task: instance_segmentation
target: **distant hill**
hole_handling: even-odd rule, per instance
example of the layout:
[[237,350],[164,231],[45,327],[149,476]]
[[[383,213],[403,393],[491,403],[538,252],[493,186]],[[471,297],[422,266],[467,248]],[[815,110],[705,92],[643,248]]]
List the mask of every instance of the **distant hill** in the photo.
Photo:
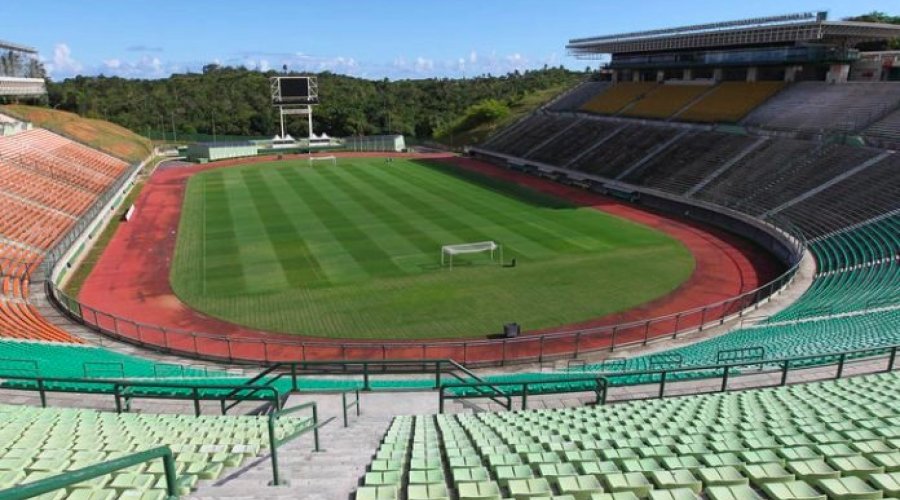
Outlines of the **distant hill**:
[[[263,72],[241,68],[207,65],[201,73],[176,74],[164,79],[148,80],[82,76],[48,84],[49,105],[88,117],[105,119],[154,138],[171,137],[173,127],[179,137],[216,134],[220,136],[271,136],[278,131],[277,112],[270,103],[269,77],[277,75],[274,71]],[[317,74],[321,104],[316,107],[314,115],[314,131],[337,137],[394,133],[431,140],[436,130],[445,130],[475,104],[491,99],[505,103],[513,109],[534,99],[542,100],[585,78],[588,74],[560,68],[546,68],[497,76],[485,75],[459,79],[371,80],[325,72]],[[295,117],[287,121],[288,132],[295,136],[306,136],[305,118]]]
[[35,126],[47,129],[130,162],[139,162],[151,154],[152,146],[149,140],[119,125],[98,119],[83,118],[76,114],[68,112],[39,107],[19,105],[0,106],[0,112],[27,121],[32,122]]

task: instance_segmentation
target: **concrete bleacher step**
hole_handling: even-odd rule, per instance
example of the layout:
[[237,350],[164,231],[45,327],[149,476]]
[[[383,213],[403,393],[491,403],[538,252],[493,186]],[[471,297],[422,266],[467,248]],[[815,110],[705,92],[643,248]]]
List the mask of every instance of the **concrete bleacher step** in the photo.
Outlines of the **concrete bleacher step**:
[[324,452],[312,452],[312,436],[304,436],[279,449],[279,463],[282,477],[288,484],[276,487],[268,485],[271,480],[271,464],[267,457],[263,460],[257,460],[251,468],[239,472],[235,472],[213,484],[203,484],[188,498],[199,499],[227,499],[260,498],[261,494],[268,498],[345,499],[354,491],[372,457],[359,450],[375,450],[391,420],[389,415],[368,415],[359,417],[354,417],[347,429],[343,427],[339,418],[321,429],[321,441]]

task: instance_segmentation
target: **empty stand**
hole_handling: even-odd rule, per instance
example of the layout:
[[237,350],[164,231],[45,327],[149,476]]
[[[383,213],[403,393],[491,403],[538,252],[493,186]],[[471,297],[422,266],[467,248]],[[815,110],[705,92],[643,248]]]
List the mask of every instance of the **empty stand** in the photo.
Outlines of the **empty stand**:
[[711,89],[710,85],[664,84],[658,86],[631,106],[622,111],[621,115],[641,118],[662,119],[668,118]]
[[596,95],[582,105],[580,110],[593,113],[610,115],[615,114],[622,110],[627,106],[657,88],[659,84],[652,82],[623,82],[610,86],[607,90]]
[[587,81],[580,84],[576,87],[550,104],[548,108],[554,111],[576,111],[582,107],[585,103],[593,97],[605,91],[611,84],[610,82],[601,82]]
[[737,122],[755,108],[780,91],[785,85],[781,82],[722,82],[711,91],[674,118],[679,120],[710,123],[732,123]]
[[[267,417],[245,416],[207,416],[116,414],[87,410],[65,409],[46,409],[3,405],[0,411],[0,490],[58,475],[133,453],[165,445],[170,447],[175,455],[179,494],[188,495],[200,481],[218,479],[227,470],[254,459],[269,448]],[[125,498],[149,499],[166,498],[164,470],[159,460],[139,465],[69,487],[40,498],[67,498],[102,499]],[[309,424],[306,418],[279,418],[277,424],[278,435],[286,435]]]
[[747,136],[717,132],[696,131],[691,133],[648,162],[639,170],[632,172],[622,180],[627,182],[651,187],[676,194],[682,194],[698,183],[716,169],[723,165],[736,155],[756,142],[756,138]]
[[814,498],[859,499],[896,497],[900,475],[900,445],[895,424],[900,415],[895,404],[900,378],[895,372],[880,375],[778,388],[578,408],[395,418],[378,447],[356,493],[356,499],[424,499],[457,498],[465,500],[548,498],[623,500],[642,498],[661,500],[709,498],[713,500]]
[[882,119],[873,124],[863,132],[866,137],[880,146],[895,149],[900,149],[900,110],[899,108]]
[[553,165],[563,167],[571,160],[596,143],[602,140],[623,126],[618,122],[589,119],[583,119],[565,133],[555,138],[538,149],[531,152],[526,158]]
[[534,114],[515,126],[516,132],[494,137],[486,143],[485,147],[501,153],[520,157],[542,142],[571,125],[571,118],[548,114]]
[[595,148],[577,159],[570,167],[585,172],[608,178],[615,178],[644,157],[656,147],[675,137],[681,131],[676,128],[663,126],[641,125],[626,125],[621,131],[600,146]]
[[831,84],[820,82],[802,82],[790,86],[749,115],[744,122],[749,125],[786,130],[798,130],[815,131],[826,130],[847,132],[860,130],[900,105],[900,83],[888,82],[853,82],[842,84]]

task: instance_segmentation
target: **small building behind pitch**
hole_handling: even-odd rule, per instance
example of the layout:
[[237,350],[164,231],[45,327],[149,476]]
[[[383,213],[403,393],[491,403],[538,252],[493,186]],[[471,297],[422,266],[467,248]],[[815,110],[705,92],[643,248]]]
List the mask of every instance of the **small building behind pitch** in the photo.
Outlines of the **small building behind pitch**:
[[214,161],[233,158],[255,156],[258,154],[260,146],[253,142],[234,142],[232,143],[196,143],[188,146],[186,155],[189,161],[204,163],[210,161]]

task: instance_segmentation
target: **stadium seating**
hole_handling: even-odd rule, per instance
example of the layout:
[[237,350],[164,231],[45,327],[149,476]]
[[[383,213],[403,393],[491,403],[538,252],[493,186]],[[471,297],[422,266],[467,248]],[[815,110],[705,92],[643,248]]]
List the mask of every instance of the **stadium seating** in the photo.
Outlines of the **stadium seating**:
[[764,185],[782,169],[787,168],[791,163],[812,153],[817,146],[813,143],[805,141],[790,139],[774,138],[769,140],[734,164],[727,170],[708,182],[701,190],[693,195],[699,199],[727,206],[731,206],[751,195],[759,186]]
[[778,214],[802,227],[809,239],[832,233],[896,211],[900,208],[900,187],[897,183],[897,174],[900,170],[900,156],[894,154],[881,161],[789,207]]
[[708,85],[664,84],[658,86],[633,105],[622,111],[623,116],[642,118],[662,119],[669,118],[690,103],[711,89]]
[[882,119],[874,123],[863,132],[866,137],[880,146],[895,149],[900,149],[900,110],[899,108]]
[[900,105],[900,83],[888,82],[853,82],[837,85],[820,82],[801,82],[791,86],[749,114],[743,122],[749,125],[784,130],[801,130],[812,131],[829,130],[847,132],[860,130]]
[[689,134],[645,164],[642,168],[631,173],[623,179],[624,181],[678,194],[684,193],[741,152],[757,142],[757,138],[743,135],[702,131]]
[[606,90],[612,84],[608,82],[601,82],[587,81],[580,84],[576,87],[550,104],[548,108],[553,111],[575,111],[582,107],[587,101],[596,95]]
[[557,166],[566,166],[568,162],[599,141],[618,130],[622,125],[614,122],[590,119],[583,119],[565,133],[530,153],[526,158]]
[[900,473],[900,443],[898,439],[896,395],[900,388],[900,374],[886,374],[778,388],[569,409],[406,417],[395,418],[380,444],[356,494],[357,499],[426,498],[492,499],[511,498],[636,499],[697,499],[699,494],[712,500],[742,498],[866,498],[895,497]]
[[486,147],[499,152],[513,156],[523,156],[534,147],[570,125],[571,121],[569,118],[546,114],[536,114],[527,118],[518,124],[513,126],[514,130],[502,135],[496,136],[486,143]]
[[781,82],[723,82],[684,111],[676,116],[678,120],[709,123],[734,123],[740,120],[755,108],[780,91],[785,85]]
[[[54,476],[126,455],[168,444],[175,454],[179,493],[187,496],[200,480],[215,480],[228,468],[236,467],[268,449],[267,419],[263,417],[235,416],[224,417],[171,415],[116,414],[76,409],[43,409],[21,406],[0,406],[0,490]],[[137,498],[148,499],[165,498],[165,478],[161,463],[157,460],[72,486],[40,498]],[[277,434],[284,435],[309,424],[305,418],[280,418],[277,423]]]
[[628,125],[600,147],[594,149],[579,158],[572,164],[571,168],[607,178],[614,178],[623,173],[632,165],[646,156],[648,152],[676,136],[679,130],[672,127],[662,126],[636,125]]
[[628,105],[652,91],[660,84],[653,82],[622,82],[611,86],[605,91],[596,95],[582,105],[581,110],[587,112],[601,114],[616,114]]

